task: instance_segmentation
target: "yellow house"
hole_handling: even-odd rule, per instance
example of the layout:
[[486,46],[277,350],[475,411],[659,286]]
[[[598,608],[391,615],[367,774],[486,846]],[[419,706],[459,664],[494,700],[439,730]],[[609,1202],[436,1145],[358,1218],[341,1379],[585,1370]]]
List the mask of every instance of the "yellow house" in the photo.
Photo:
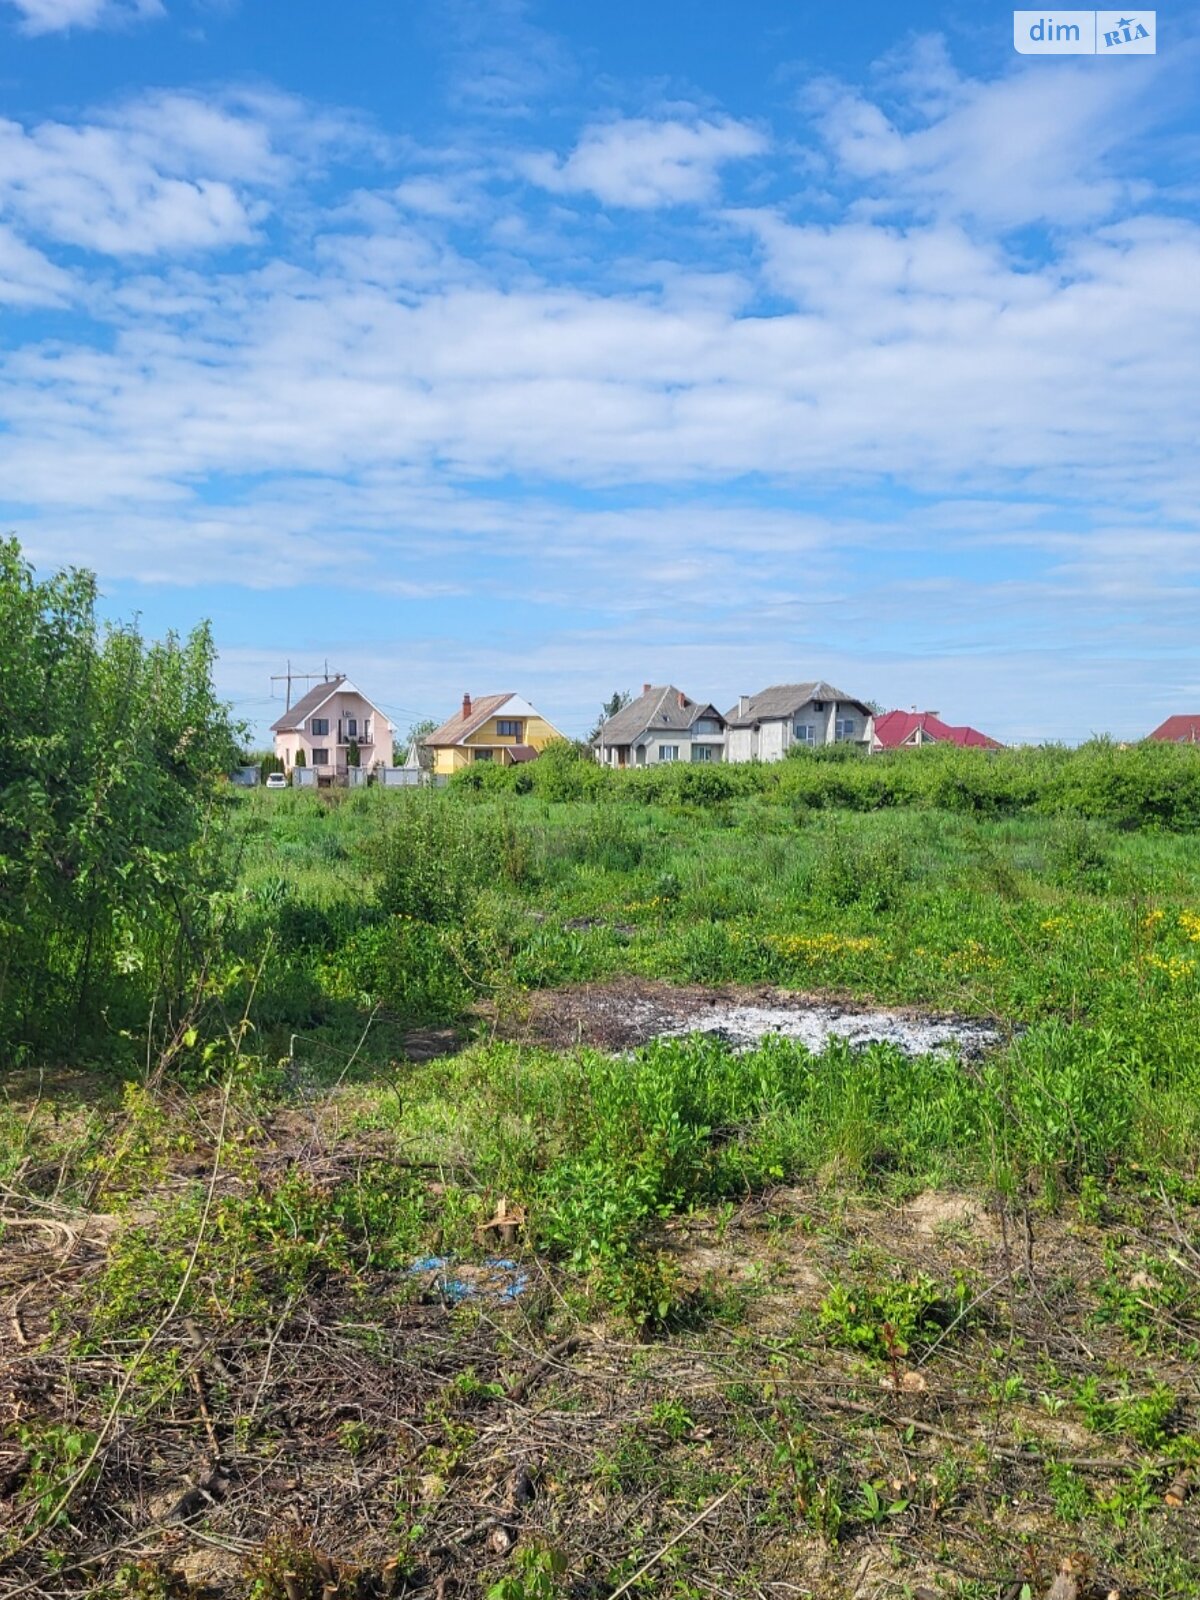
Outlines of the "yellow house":
[[433,773],[437,776],[449,776],[475,762],[494,762],[512,764],[533,760],[549,744],[565,737],[526,701],[512,692],[476,697],[464,693],[461,710],[422,741],[434,754]]

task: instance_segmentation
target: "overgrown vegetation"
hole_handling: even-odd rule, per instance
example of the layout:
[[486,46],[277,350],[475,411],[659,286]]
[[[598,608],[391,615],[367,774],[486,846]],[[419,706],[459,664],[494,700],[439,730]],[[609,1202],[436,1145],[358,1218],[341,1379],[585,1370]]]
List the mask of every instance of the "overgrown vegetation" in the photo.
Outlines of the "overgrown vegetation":
[[[33,640],[30,666],[3,657],[3,687],[17,711],[0,744],[5,1086],[0,1112],[0,1298],[11,1339],[0,1363],[0,1585],[15,1593],[232,1597],[709,1595],[1042,1597],[1061,1568],[1078,1594],[1185,1595],[1200,1585],[1191,1523],[1200,1457],[1200,878],[1191,834],[1200,770],[1195,751],[922,752],[883,762],[806,755],[776,767],[609,774],[563,749],[509,775],[432,791],[233,792],[216,782],[232,733],[210,690],[207,637],[161,648],[96,630],[86,579],[35,583],[10,548],[4,602]],[[629,1025],[675,984],[701,1021],[709,998],[792,991],[993,1019],[1003,1043],[979,1058],[767,1040],[740,1056],[718,1037],[656,1038]],[[39,727],[57,727],[54,760],[42,760]]]
[[102,628],[96,619],[96,587],[90,574],[70,571],[37,582],[14,541],[0,542],[0,940],[0,1060],[98,1046],[101,1036],[143,1026],[156,997],[169,1015],[204,963],[214,889],[225,867],[212,829],[211,788],[237,756],[233,729],[211,686],[213,647],[208,628],[200,627],[187,639],[148,645],[133,626]]

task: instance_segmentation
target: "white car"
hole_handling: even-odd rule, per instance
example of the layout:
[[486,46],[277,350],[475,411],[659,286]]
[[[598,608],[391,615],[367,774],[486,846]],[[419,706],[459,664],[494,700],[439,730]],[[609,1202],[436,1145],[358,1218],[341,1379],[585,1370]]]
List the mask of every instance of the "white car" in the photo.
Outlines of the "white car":
[[265,782],[265,787],[272,789],[286,788],[288,785],[288,780],[285,774],[281,772],[272,772],[267,775]]

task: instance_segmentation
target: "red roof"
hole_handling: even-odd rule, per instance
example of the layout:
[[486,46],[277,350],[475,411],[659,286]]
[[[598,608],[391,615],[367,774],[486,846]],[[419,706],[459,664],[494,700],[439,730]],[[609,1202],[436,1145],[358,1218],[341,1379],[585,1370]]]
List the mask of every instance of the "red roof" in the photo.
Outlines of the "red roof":
[[1153,740],[1182,743],[1200,744],[1200,715],[1177,714],[1169,717],[1147,737]]
[[932,712],[907,712],[895,710],[876,717],[874,727],[875,742],[881,748],[887,750],[899,748],[907,743],[920,729],[923,741],[953,744],[960,747],[1003,748],[998,742],[973,727],[948,725]]
[[518,744],[502,747],[507,751],[510,761],[515,764],[523,763],[537,759],[539,753],[536,748],[528,745]]

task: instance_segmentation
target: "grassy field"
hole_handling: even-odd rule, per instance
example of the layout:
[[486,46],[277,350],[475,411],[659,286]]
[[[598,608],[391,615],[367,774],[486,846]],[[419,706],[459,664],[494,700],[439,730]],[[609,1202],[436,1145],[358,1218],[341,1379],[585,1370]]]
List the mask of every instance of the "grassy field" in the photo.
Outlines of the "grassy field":
[[[945,771],[885,797],[866,763],[821,781],[800,761],[776,781],[604,785],[590,798],[555,798],[553,768],[523,795],[499,783],[439,794],[266,792],[237,800],[224,820],[231,871],[192,998],[150,1026],[113,998],[110,1063],[23,1069],[2,1108],[0,1260],[10,1343],[0,1377],[0,1593],[125,1595],[593,1597],[994,1597],[1187,1595],[1200,1591],[1194,1474],[1200,1469],[1200,874],[1194,833],[1083,802],[1038,808],[1039,794],[1086,792],[1076,769],[982,805]],[[693,1004],[790,992],[994,1020],[1004,1042],[978,1059],[832,1045],[818,1057],[781,1038],[742,1055],[705,1036],[627,1043],[629,1017],[679,985]],[[1155,805],[1186,825],[1176,789],[1158,784]]]

